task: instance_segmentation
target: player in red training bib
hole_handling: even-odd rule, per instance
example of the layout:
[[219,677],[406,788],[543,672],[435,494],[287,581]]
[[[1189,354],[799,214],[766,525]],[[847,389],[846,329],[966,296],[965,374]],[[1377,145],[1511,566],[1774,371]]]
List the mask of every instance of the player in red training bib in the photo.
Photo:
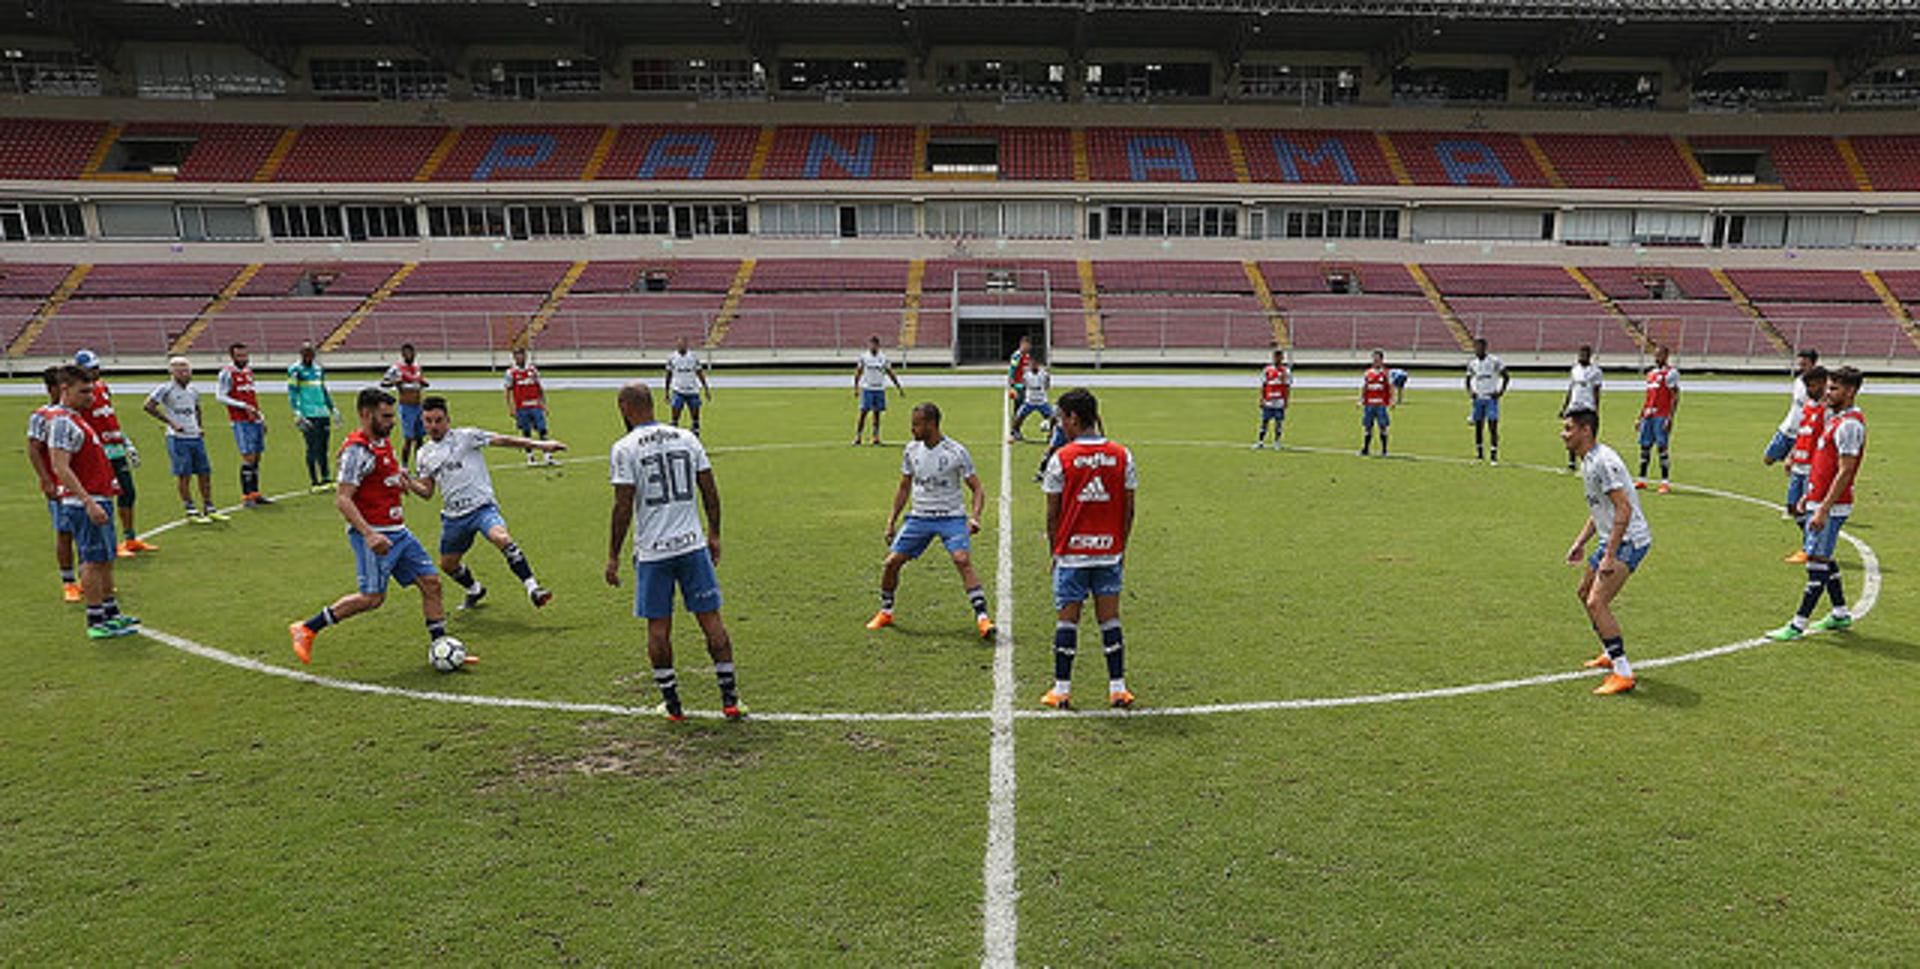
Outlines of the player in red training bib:
[[1057,618],[1054,645],[1054,685],[1040,700],[1042,705],[1063,710],[1070,706],[1071,677],[1083,604],[1090,597],[1101,632],[1109,679],[1108,701],[1112,707],[1129,708],[1136,700],[1124,681],[1124,644],[1119,610],[1125,548],[1132,529],[1137,473],[1130,450],[1103,437],[1096,398],[1086,389],[1075,389],[1060,397],[1057,417],[1069,441],[1050,458],[1041,484],[1047,500],[1047,530],[1054,562],[1053,583]]
[[261,493],[259,462],[264,451],[266,424],[259,408],[254,373],[250,365],[248,347],[243,343],[233,343],[229,348],[230,362],[219,372],[215,393],[216,401],[226,406],[237,449],[241,457],[240,474],[244,506],[249,507],[273,503]]
[[[1830,373],[1824,367],[1816,364],[1801,373],[1796,384],[1807,396],[1794,420],[1795,435],[1786,454],[1788,482],[1785,505],[1786,513],[1793,518],[1804,539],[1805,514],[1802,500],[1806,493],[1811,470],[1813,449],[1824,426],[1826,412],[1825,395]],[[1809,558],[1803,546],[1784,558],[1788,564],[1805,564]]]
[[49,401],[30,413],[27,434],[27,452],[38,483],[47,503],[56,539],[56,562],[66,602],[82,602],[83,593],[75,570],[73,536],[64,525],[59,498],[59,483],[52,473],[48,450],[47,437],[52,419],[64,411],[65,388],[60,366],[49,366],[42,374]]
[[45,438],[49,470],[56,481],[63,529],[71,534],[81,566],[80,576],[86,608],[87,635],[94,640],[130,635],[140,620],[119,610],[112,570],[117,555],[112,524],[112,503],[118,489],[116,475],[100,434],[83,415],[93,407],[94,376],[75,365],[61,369],[62,407],[48,419]]
[[[1809,631],[1833,631],[1849,629],[1853,623],[1842,586],[1841,574],[1835,555],[1841,530],[1853,510],[1854,484],[1865,453],[1867,438],[1866,418],[1855,402],[1864,375],[1853,367],[1842,367],[1830,372],[1825,393],[1826,415],[1813,448],[1806,492],[1800,503],[1806,515],[1803,549],[1806,554],[1807,579],[1799,609],[1787,624],[1767,633],[1769,638],[1780,641],[1799,639]],[[1811,615],[1823,596],[1830,598],[1832,608],[1829,616],[1810,624]]]
[[1284,358],[1284,351],[1277,347],[1273,350],[1272,362],[1262,370],[1260,394],[1261,419],[1256,439],[1252,447],[1257,450],[1264,448],[1269,424],[1273,429],[1273,448],[1279,450],[1286,408],[1290,397],[1292,378]]
[[1374,429],[1378,428],[1382,457],[1388,455],[1388,431],[1391,421],[1391,409],[1396,404],[1393,374],[1385,365],[1383,351],[1376,349],[1371,354],[1371,367],[1363,372],[1359,402],[1363,412],[1362,421],[1364,436],[1360,456],[1367,456],[1370,452]]
[[398,408],[398,425],[403,442],[400,460],[403,464],[411,464],[413,456],[425,439],[423,416],[423,392],[431,384],[423,377],[423,368],[416,361],[416,349],[412,343],[403,343],[400,348],[401,360],[389,366],[383,375],[381,386],[391,388],[397,396]]
[[1635,488],[1645,489],[1651,449],[1658,448],[1662,479],[1657,492],[1663,494],[1670,493],[1670,440],[1680,392],[1679,373],[1668,363],[1670,354],[1666,346],[1657,346],[1654,355],[1655,365],[1646,372],[1646,396],[1637,426],[1640,449],[1639,469]]
[[[509,410],[520,436],[546,441],[549,435],[544,392],[538,368],[528,361],[528,349],[516,346],[512,352],[513,365],[505,370],[504,389]],[[527,464],[532,465],[542,458],[543,452],[530,447],[526,452]],[[544,452],[545,464],[554,465],[558,463],[550,452]]]

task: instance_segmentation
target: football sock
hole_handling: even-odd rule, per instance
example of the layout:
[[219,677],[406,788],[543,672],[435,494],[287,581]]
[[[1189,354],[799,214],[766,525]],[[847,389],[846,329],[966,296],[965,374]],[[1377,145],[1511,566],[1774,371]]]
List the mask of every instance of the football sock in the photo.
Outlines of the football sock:
[[1830,566],[1827,562],[1812,560],[1806,564],[1807,580],[1802,601],[1795,617],[1796,625],[1803,629],[1807,618],[1811,616],[1827,588]]
[[501,550],[510,569],[517,578],[521,579],[524,583],[532,581],[533,575],[530,565],[520,547],[515,543],[511,542]]
[[723,706],[734,706],[738,703],[735,667],[734,663],[730,662],[715,663],[715,671]]
[[124,540],[130,542],[137,538],[137,532],[131,527],[126,527],[124,530]]
[[1381,452],[1384,457],[1388,452],[1388,434],[1383,431],[1380,435]]
[[1077,626],[1063,621],[1057,623],[1054,641],[1054,674],[1057,691],[1063,693],[1067,692],[1077,648]]
[[1625,655],[1623,637],[1617,636],[1609,638],[1603,638],[1602,643],[1605,652],[1612,664],[1613,672],[1617,675],[1623,677],[1633,677],[1631,667]]
[[1484,424],[1476,422],[1474,426],[1475,435],[1476,458],[1483,456],[1484,448]]
[[977,586],[965,590],[976,617],[986,617],[988,613],[986,595],[981,587]]
[[895,603],[895,592],[890,590],[882,589],[879,594],[881,605],[881,611],[890,614],[894,611]]
[[1670,458],[1668,450],[1662,449],[1659,455],[1659,460],[1663,482],[1667,481],[1670,477]]
[[86,624],[90,627],[104,624],[106,620],[103,606],[89,603],[86,607]]
[[191,517],[196,515],[196,507],[192,501],[188,500],[183,503],[185,516]]
[[304,625],[310,631],[316,633],[339,621],[330,606],[323,609],[313,617],[305,621]]
[[76,571],[72,568],[60,568],[59,573],[62,582],[66,584],[71,584],[76,582]]
[[448,577],[462,588],[471,591],[475,588],[477,581],[470,568],[463,563],[457,570],[447,572]]
[[1644,445],[1640,449],[1640,453],[1638,477],[1643,478],[1646,476],[1651,455],[1651,448]]
[[1846,601],[1842,585],[1841,572],[1837,562],[1828,564],[1828,574],[1826,588],[1832,603],[1834,615],[1844,617],[1849,615]]
[[243,462],[240,466],[240,475],[243,495],[251,495],[259,491],[259,482],[258,469],[256,465]]
[[110,621],[119,617],[120,613],[116,597],[112,596],[107,596],[100,605],[105,619]]
[[426,619],[425,624],[431,640],[437,640],[447,635],[446,624],[445,619]]
[[1117,618],[1100,624],[1104,653],[1110,682],[1122,684],[1119,688],[1124,688],[1124,645],[1121,621]]
[[653,671],[653,678],[667,708],[668,712],[677,715],[681,712],[681,702],[678,694],[676,673],[672,667],[662,668],[655,667]]

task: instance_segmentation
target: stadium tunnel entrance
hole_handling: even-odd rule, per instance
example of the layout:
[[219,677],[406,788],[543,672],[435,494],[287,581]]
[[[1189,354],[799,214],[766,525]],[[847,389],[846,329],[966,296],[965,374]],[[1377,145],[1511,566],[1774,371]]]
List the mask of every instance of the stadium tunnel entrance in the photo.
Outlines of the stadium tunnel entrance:
[[962,366],[1006,362],[1016,349],[1022,336],[1028,337],[1043,360],[1050,356],[1047,308],[1039,306],[976,306],[956,308],[955,363]]

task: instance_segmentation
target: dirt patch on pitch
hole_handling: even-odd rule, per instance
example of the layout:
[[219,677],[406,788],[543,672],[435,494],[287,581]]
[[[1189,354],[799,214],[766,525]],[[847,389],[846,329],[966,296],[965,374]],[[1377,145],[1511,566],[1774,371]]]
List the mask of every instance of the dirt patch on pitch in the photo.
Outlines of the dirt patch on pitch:
[[509,789],[552,788],[573,778],[662,778],[747,768],[759,761],[763,752],[747,744],[735,724],[718,730],[697,724],[670,724],[653,721],[595,720],[580,723],[581,745],[565,750],[527,750],[516,755],[500,770],[481,779],[477,793],[496,793]]

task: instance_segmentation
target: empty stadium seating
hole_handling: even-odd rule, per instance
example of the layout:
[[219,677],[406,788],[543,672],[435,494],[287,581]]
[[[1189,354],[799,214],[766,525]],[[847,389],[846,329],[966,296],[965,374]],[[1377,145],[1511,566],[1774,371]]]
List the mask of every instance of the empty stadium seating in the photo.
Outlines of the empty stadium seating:
[[1771,301],[1865,302],[1878,300],[1877,295],[1858,272],[1835,270],[1821,271],[1805,270],[1736,269],[1727,271],[1729,276],[1748,298],[1756,302]]
[[725,347],[777,350],[783,348],[854,348],[865,344],[869,336],[878,336],[884,345],[894,345],[902,323],[903,303],[901,294],[791,293],[749,293],[739,303],[737,315],[730,324]]
[[96,264],[75,293],[80,298],[146,296],[215,296],[243,267],[226,264],[175,263]]
[[758,261],[748,286],[749,292],[800,291],[886,292],[899,293],[905,290],[910,264],[904,260],[848,259],[835,260],[794,259],[764,259]]
[[597,178],[604,180],[668,180],[745,179],[748,174],[759,129],[751,126],[692,126],[628,125],[621,128]]
[[1698,300],[1728,300],[1729,296],[1713,277],[1709,270],[1700,268],[1616,267],[1593,267],[1583,269],[1584,274],[1608,297],[1617,300],[1647,300],[1657,298],[1650,287],[1671,282],[1683,298]]
[[238,295],[242,297],[292,297],[304,295],[298,291],[303,278],[325,291],[313,295],[329,297],[365,297],[372,294],[401,266],[397,263],[353,263],[297,263],[269,264],[262,266],[241,290]]
[[1052,181],[1071,181],[1074,177],[1070,129],[1057,127],[970,127],[936,126],[930,130],[930,138],[990,138],[996,142],[998,150],[998,177],[1004,180]]
[[1753,321],[1729,301],[1689,300],[1622,300],[1617,303],[1653,342],[1666,345],[1683,359],[1713,354],[1736,356],[1765,356],[1778,353]]
[[1222,130],[1214,129],[1093,128],[1087,134],[1088,164],[1093,181],[1123,182],[1234,182],[1235,175]]
[[1882,303],[1845,303],[1767,302],[1757,304],[1773,326],[1795,348],[1818,349],[1825,358],[1865,358],[1912,357],[1920,352]]
[[1276,299],[1286,319],[1293,344],[1297,349],[1363,352],[1378,346],[1396,353],[1412,348],[1458,352],[1459,347],[1449,328],[1424,297],[1393,295],[1290,294]]
[[1911,302],[1920,301],[1920,270],[1882,270],[1877,273],[1881,280],[1895,296],[1904,301]]
[[1688,139],[1694,149],[1728,148],[1752,148],[1766,151],[1784,188],[1797,191],[1857,191],[1854,180],[1846,168],[1832,138],[1820,136],[1699,136]]
[[696,346],[705,340],[709,324],[718,316],[724,298],[717,293],[603,293],[582,295],[577,293],[564,299],[535,342],[535,347],[556,349],[612,349],[656,351],[672,347],[677,338],[684,337]]
[[109,128],[104,122],[0,118],[0,179],[73,179],[79,177]]
[[0,263],[0,297],[46,297],[56,289],[73,267],[64,264],[8,263]]
[[1442,294],[1448,297],[1465,296],[1492,296],[1509,297],[1532,296],[1584,299],[1585,291],[1561,267],[1513,264],[1470,265],[1466,264],[1424,264],[1424,271]]
[[403,281],[394,292],[398,295],[435,294],[457,295],[507,293],[549,293],[571,267],[571,263],[554,261],[476,262],[423,263]]
[[1859,161],[1877,191],[1920,191],[1920,136],[1908,135],[1875,135],[1871,136],[1855,136],[1850,139]]
[[1519,136],[1505,133],[1415,131],[1411,132],[1392,132],[1389,136],[1414,184],[1436,186],[1510,187],[1545,188],[1551,184],[1528,152]]
[[783,126],[777,129],[762,177],[771,179],[838,180],[912,179],[914,129],[909,126]]
[[406,182],[420,172],[449,129],[425,126],[374,126],[316,125],[303,128],[274,177],[280,182]]
[[1321,184],[1394,185],[1398,182],[1374,133],[1362,131],[1329,130],[1245,129],[1238,132],[1251,179],[1258,182]]
[[1699,181],[1671,137],[1655,136],[1553,133],[1536,135],[1534,139],[1569,189],[1634,189],[1687,191],[1699,189]]
[[174,339],[197,317],[210,300],[205,297],[174,297],[131,297],[69,300],[60,306],[50,325],[38,335],[26,352],[32,355],[68,355],[82,346],[111,357],[123,355],[165,355]]
[[528,318],[543,304],[544,296],[495,292],[490,295],[443,295],[397,296],[385,300],[353,329],[339,348],[346,350],[371,350],[390,351],[403,342],[413,342],[422,353],[504,346],[525,327]]
[[285,129],[277,125],[213,124],[180,124],[165,122],[142,122],[128,125],[120,135],[120,142],[143,138],[169,138],[192,139],[193,144],[174,177],[177,181],[198,182],[248,182],[265,162]]
[[1094,263],[1096,285],[1101,293],[1252,293],[1252,286],[1241,263],[1232,261],[1125,261],[1109,260]]
[[560,125],[550,126],[478,126],[465,128],[432,177],[436,181],[566,181],[582,179],[593,152],[607,129],[601,126]]
[[1632,353],[1638,345],[1618,319],[1607,312],[1602,305],[1584,297],[1556,299],[1478,296],[1451,298],[1448,303],[1472,335],[1487,339],[1494,353],[1510,355],[1539,352],[1570,351],[1589,344],[1601,353]]
[[210,318],[209,326],[196,338],[191,349],[198,355],[224,355],[225,348],[235,342],[247,343],[253,352],[285,355],[295,352],[303,342],[321,343],[363,302],[356,297],[282,298],[243,297],[232,300]]

